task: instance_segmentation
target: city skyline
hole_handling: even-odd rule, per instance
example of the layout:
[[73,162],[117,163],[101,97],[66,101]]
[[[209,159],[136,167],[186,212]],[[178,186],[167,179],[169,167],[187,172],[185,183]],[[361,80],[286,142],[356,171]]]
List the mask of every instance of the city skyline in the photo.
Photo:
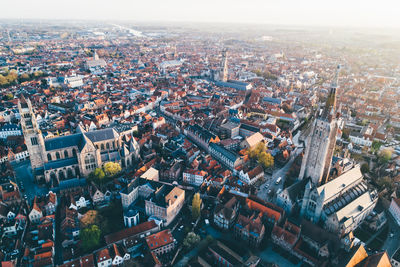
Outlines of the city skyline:
[[400,21],[399,17],[400,3],[394,0],[372,1],[349,1],[340,0],[332,4],[323,3],[315,0],[297,1],[263,1],[257,0],[249,2],[237,1],[212,1],[208,0],[199,2],[177,0],[169,1],[152,1],[151,3],[121,0],[111,2],[90,0],[82,2],[77,0],[67,1],[54,1],[44,0],[35,2],[23,0],[17,2],[19,8],[15,8],[15,3],[7,2],[3,4],[3,8],[8,11],[0,15],[0,19],[38,19],[51,20],[55,19],[68,20],[115,20],[145,22],[159,22],[163,21],[174,22],[202,22],[225,23],[262,24],[316,26],[326,26],[379,28],[383,27],[396,28],[400,27]]

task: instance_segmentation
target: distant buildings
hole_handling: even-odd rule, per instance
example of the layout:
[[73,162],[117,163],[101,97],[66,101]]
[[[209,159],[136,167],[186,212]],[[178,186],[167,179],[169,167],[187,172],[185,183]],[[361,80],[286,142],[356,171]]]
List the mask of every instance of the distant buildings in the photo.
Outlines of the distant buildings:
[[89,60],[87,60],[85,65],[86,69],[90,71],[91,73],[98,74],[102,73],[104,68],[106,65],[106,63],[104,59],[100,59],[96,51],[94,51],[93,59]]

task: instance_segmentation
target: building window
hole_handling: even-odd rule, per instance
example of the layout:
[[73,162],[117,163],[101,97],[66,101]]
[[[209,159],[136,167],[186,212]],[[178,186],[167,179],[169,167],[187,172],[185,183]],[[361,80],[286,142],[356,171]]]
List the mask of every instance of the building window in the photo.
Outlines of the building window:
[[59,152],[56,152],[56,159],[60,159],[60,155]]
[[89,154],[85,156],[85,166],[86,170],[90,170],[95,169],[96,166],[95,161],[95,157],[93,155]]
[[34,145],[38,145],[37,137],[31,137],[31,144]]
[[68,151],[66,149],[64,152],[64,157],[67,158],[69,157]]
[[48,161],[52,161],[52,157],[50,153],[47,154],[48,160]]

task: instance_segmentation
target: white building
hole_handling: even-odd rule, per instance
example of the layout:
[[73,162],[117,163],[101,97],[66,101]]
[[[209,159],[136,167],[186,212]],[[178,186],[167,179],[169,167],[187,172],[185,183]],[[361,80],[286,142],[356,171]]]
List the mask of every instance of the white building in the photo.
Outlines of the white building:
[[400,199],[398,198],[392,198],[391,203],[389,207],[389,211],[390,213],[393,217],[398,225],[400,225]]
[[186,183],[193,185],[200,186],[203,182],[207,175],[207,172],[203,171],[196,170],[192,169],[189,169],[183,172],[183,181]]
[[371,147],[373,140],[369,138],[365,138],[361,133],[355,132],[351,132],[353,133],[350,133],[349,137],[352,143],[363,146],[370,147]]
[[248,172],[244,172],[242,169],[239,173],[239,179],[245,183],[248,184],[253,184],[259,179],[263,178],[264,176],[264,171],[260,164]]
[[18,136],[22,135],[22,131],[21,130],[17,125],[13,124],[6,124],[0,128],[0,139],[5,139],[9,136]]

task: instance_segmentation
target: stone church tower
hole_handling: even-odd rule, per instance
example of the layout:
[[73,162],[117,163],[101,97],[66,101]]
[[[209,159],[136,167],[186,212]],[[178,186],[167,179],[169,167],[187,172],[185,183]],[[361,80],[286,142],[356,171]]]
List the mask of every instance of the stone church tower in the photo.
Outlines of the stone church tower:
[[220,69],[220,80],[224,82],[227,82],[228,78],[228,72],[227,55],[227,49],[223,49],[222,53],[222,57]]
[[319,111],[312,126],[312,130],[306,141],[306,147],[299,177],[300,179],[307,178],[311,178],[312,184],[317,186],[326,182],[329,176],[330,167],[335,146],[337,130],[336,105],[336,92],[338,81],[338,77],[340,66],[337,67],[337,68],[335,77],[331,85],[330,91],[324,108]]
[[45,162],[44,152],[45,146],[43,137],[36,120],[35,114],[34,114],[30,100],[22,96],[21,100],[18,103],[18,107],[21,118],[21,125],[26,145],[30,156],[31,166],[34,174],[37,175],[39,170],[42,169]]

